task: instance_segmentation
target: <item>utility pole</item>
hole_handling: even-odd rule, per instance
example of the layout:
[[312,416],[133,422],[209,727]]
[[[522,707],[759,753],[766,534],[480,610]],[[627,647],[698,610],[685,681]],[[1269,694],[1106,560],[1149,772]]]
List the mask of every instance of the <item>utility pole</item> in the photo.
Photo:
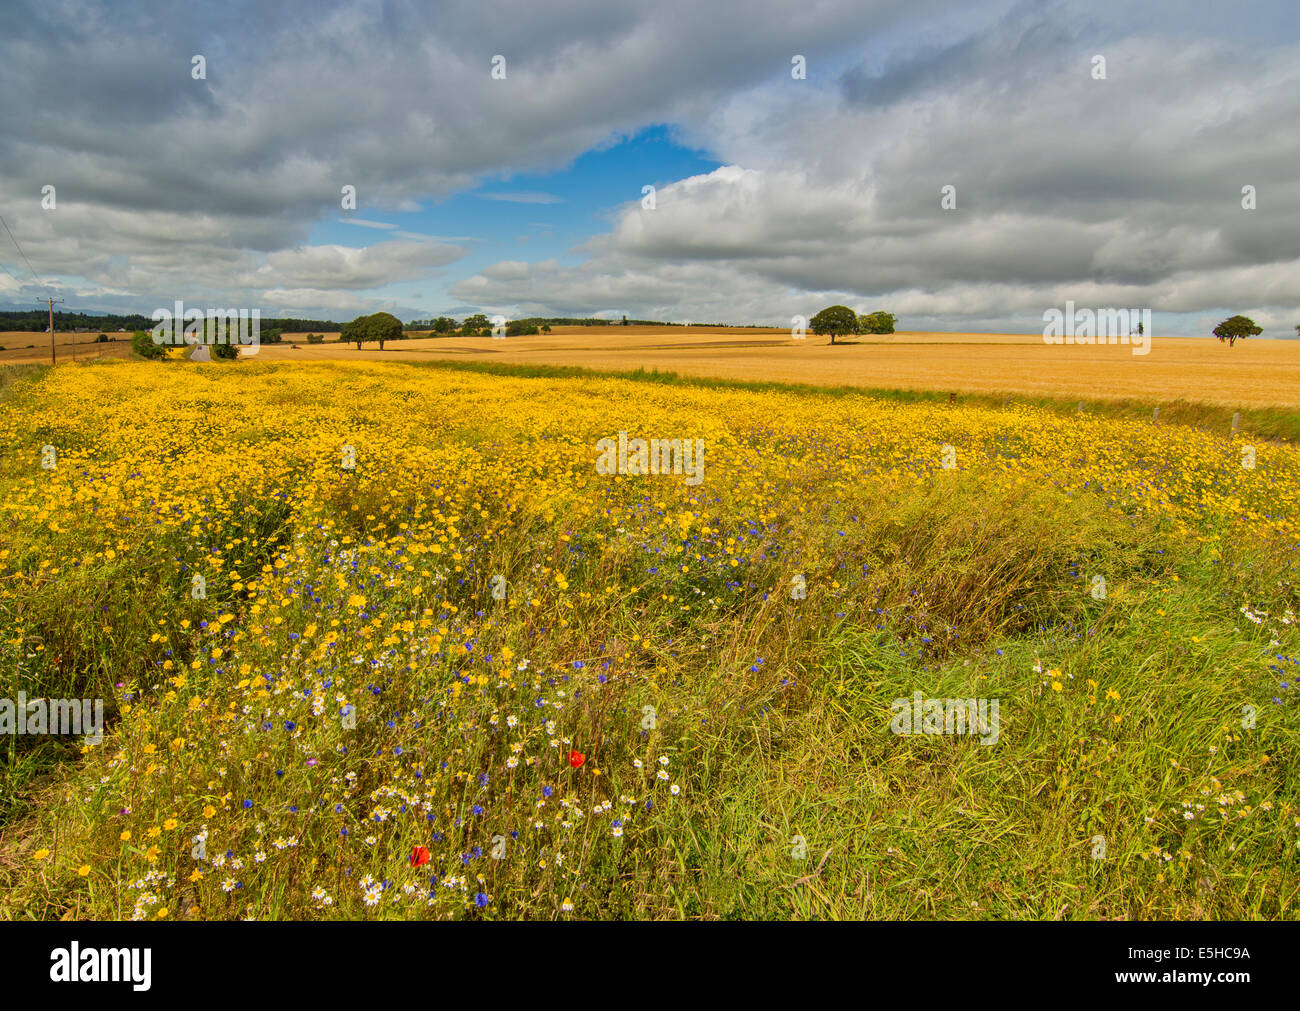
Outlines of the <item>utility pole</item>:
[[[38,298],[37,301],[45,301],[48,303],[49,315],[49,329],[51,340],[51,364],[55,365],[55,344],[53,318],[53,306],[54,302],[63,303],[64,299],[55,299],[51,298],[43,299]],[[74,360],[75,358],[75,346],[74,348]]]

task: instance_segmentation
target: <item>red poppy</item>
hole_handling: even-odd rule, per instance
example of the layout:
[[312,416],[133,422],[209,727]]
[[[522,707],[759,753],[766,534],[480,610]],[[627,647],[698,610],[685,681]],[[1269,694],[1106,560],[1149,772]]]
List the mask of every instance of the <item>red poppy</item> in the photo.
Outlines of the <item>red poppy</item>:
[[569,753],[569,762],[572,767],[577,768],[581,766],[585,761],[586,756],[580,752],[574,750]]
[[425,847],[421,846],[417,846],[413,848],[410,858],[410,863],[412,867],[418,867],[430,861],[430,851]]

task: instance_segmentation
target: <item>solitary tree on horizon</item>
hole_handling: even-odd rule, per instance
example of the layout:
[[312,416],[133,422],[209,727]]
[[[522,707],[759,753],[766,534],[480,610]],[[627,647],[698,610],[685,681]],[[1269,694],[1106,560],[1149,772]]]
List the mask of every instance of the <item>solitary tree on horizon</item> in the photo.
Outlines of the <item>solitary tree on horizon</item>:
[[843,305],[836,305],[820,310],[809,322],[809,328],[818,335],[830,335],[830,345],[836,344],[836,338],[857,332],[858,319],[853,310]]
[[378,312],[364,318],[361,322],[362,329],[366,339],[377,341],[381,352],[384,348],[385,341],[402,339],[403,335],[402,324],[398,318],[388,312]]
[[1257,336],[1262,333],[1262,328],[1256,325],[1253,320],[1242,315],[1235,315],[1220,323],[1213,331],[1214,335],[1222,342],[1226,340],[1231,348],[1237,339],[1245,339],[1251,336]]

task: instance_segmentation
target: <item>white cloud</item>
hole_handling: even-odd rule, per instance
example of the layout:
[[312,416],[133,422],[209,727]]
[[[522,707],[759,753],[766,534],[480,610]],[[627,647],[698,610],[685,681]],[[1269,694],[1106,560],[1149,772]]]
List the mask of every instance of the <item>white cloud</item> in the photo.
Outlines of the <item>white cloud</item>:
[[291,289],[280,288],[267,290],[261,293],[261,301],[265,304],[286,309],[299,310],[309,309],[315,311],[323,308],[346,314],[358,315],[375,311],[379,308],[375,300],[363,298],[347,293],[326,289],[307,288]]
[[[833,86],[793,90],[785,81],[738,93],[689,125],[688,140],[709,146],[735,163],[658,189],[653,211],[633,200],[620,210],[610,231],[582,244],[588,262],[565,270],[533,271],[520,291],[517,269],[503,276],[489,269],[452,287],[454,295],[504,301],[514,294],[534,308],[599,306],[618,292],[629,312],[671,319],[674,305],[693,318],[778,321],[832,300],[978,327],[980,320],[1040,320],[1042,310],[1071,298],[1080,304],[1139,306],[1180,315],[1231,305],[1256,305],[1261,317],[1300,315],[1300,273],[1294,236],[1300,233],[1300,135],[1280,125],[1300,121],[1300,46],[1190,41],[1153,59],[1161,40],[1146,36],[1107,38],[1109,79],[1092,80],[1087,33],[1068,20],[1053,21],[1028,4],[997,25],[892,73],[853,68]],[[1261,210],[1242,209],[1241,184],[1257,185]],[[956,186],[956,210],[941,209],[941,187]]]

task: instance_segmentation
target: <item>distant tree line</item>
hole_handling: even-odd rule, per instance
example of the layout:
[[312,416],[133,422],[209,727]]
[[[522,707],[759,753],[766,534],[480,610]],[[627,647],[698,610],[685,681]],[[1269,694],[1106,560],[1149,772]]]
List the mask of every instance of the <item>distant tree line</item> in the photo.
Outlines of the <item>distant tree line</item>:
[[[882,310],[860,315],[844,306],[831,306],[814,316],[809,326],[813,333],[830,336],[832,344],[840,337],[856,334],[893,334],[896,317]],[[98,341],[111,341],[110,335],[119,331],[150,331],[155,324],[152,318],[139,314],[90,314],[82,312],[54,312],[54,325],[57,332],[100,332]],[[359,317],[350,324],[290,317],[270,317],[261,319],[261,343],[279,343],[283,333],[308,333],[311,344],[321,342],[326,334],[341,334],[345,327],[353,327],[345,341],[354,342],[358,320],[372,317]],[[491,336],[492,325],[486,314],[472,314],[461,322],[446,316],[400,324],[395,338],[385,329],[385,341],[399,338],[410,332],[431,332],[442,335]],[[530,317],[506,322],[507,336],[549,333],[552,326],[611,326],[621,322],[603,318]],[[48,311],[39,307],[31,310],[0,310],[0,331],[44,332],[48,325]],[[1247,317],[1238,315],[1221,322],[1212,333],[1221,341],[1233,345],[1238,340],[1258,335],[1263,331]],[[727,328],[764,328],[762,324],[682,323],[648,320],[630,320],[623,316],[622,325],[651,326],[693,326]],[[390,313],[372,314],[396,319]],[[1300,338],[1300,326],[1294,328]]]
[[[111,333],[119,331],[151,330],[156,324],[152,317],[138,314],[92,314],[55,311],[54,316],[55,332],[100,331]],[[12,310],[0,311],[0,331],[44,332],[48,328],[49,310],[38,308],[31,310]],[[331,321],[294,318],[262,317],[261,322],[262,331],[275,330],[282,333],[295,333],[311,331],[339,332],[341,324]]]
[[[528,317],[510,322],[534,327],[533,332],[538,328],[557,326],[608,326],[612,325],[661,326],[680,325],[661,321],[628,319],[614,320],[598,318]],[[461,324],[451,317],[443,316],[429,319],[415,320],[403,325],[403,330],[409,332],[415,331],[424,332],[445,333],[460,332],[468,320],[489,319],[484,314],[474,314]],[[490,321],[485,324],[490,330],[491,325]]]
[[[121,331],[151,330],[156,324],[151,315],[133,314],[98,314],[82,312],[56,311],[53,316],[57,332],[102,332],[108,335]],[[547,332],[546,328],[557,326],[601,327],[615,325],[640,326],[699,326],[737,328],[765,328],[765,324],[703,323],[681,323],[656,320],[630,319],[625,316],[620,320],[592,317],[529,317],[511,321],[521,333]],[[264,343],[268,331],[288,333],[338,334],[345,325],[336,321],[290,317],[262,317],[261,324]],[[442,334],[462,333],[466,323],[472,321],[470,329],[491,331],[491,321],[484,314],[474,314],[462,322],[446,316],[412,321],[401,325],[402,332],[432,332]],[[48,310],[37,306],[31,309],[0,311],[0,331],[44,332],[48,325]]]
[[[123,315],[96,315],[55,311],[54,316],[55,332],[73,332],[77,330],[114,332],[120,330],[131,332],[137,329],[152,328],[155,324],[151,318],[139,314]],[[49,313],[47,308],[35,308],[31,310],[16,310],[0,311],[0,331],[44,332],[49,324]]]
[[713,328],[742,329],[746,328],[755,329],[783,329],[783,326],[770,324],[740,324],[724,322],[675,322],[651,323],[644,321],[629,321],[629,325],[684,326]]
[[[483,313],[471,314],[461,321],[445,316],[400,323],[389,313],[377,313],[367,316],[361,316],[342,327],[339,341],[356,344],[358,350],[367,342],[379,343],[381,351],[385,342],[402,339],[413,333],[425,333],[479,337],[493,336],[493,320]],[[553,326],[611,326],[615,325],[660,326],[682,325],[650,320],[635,320],[624,317],[620,320],[590,317],[584,318],[554,317],[526,317],[507,320],[504,325],[504,335],[510,337],[550,333]],[[382,331],[382,340],[376,335]]]

